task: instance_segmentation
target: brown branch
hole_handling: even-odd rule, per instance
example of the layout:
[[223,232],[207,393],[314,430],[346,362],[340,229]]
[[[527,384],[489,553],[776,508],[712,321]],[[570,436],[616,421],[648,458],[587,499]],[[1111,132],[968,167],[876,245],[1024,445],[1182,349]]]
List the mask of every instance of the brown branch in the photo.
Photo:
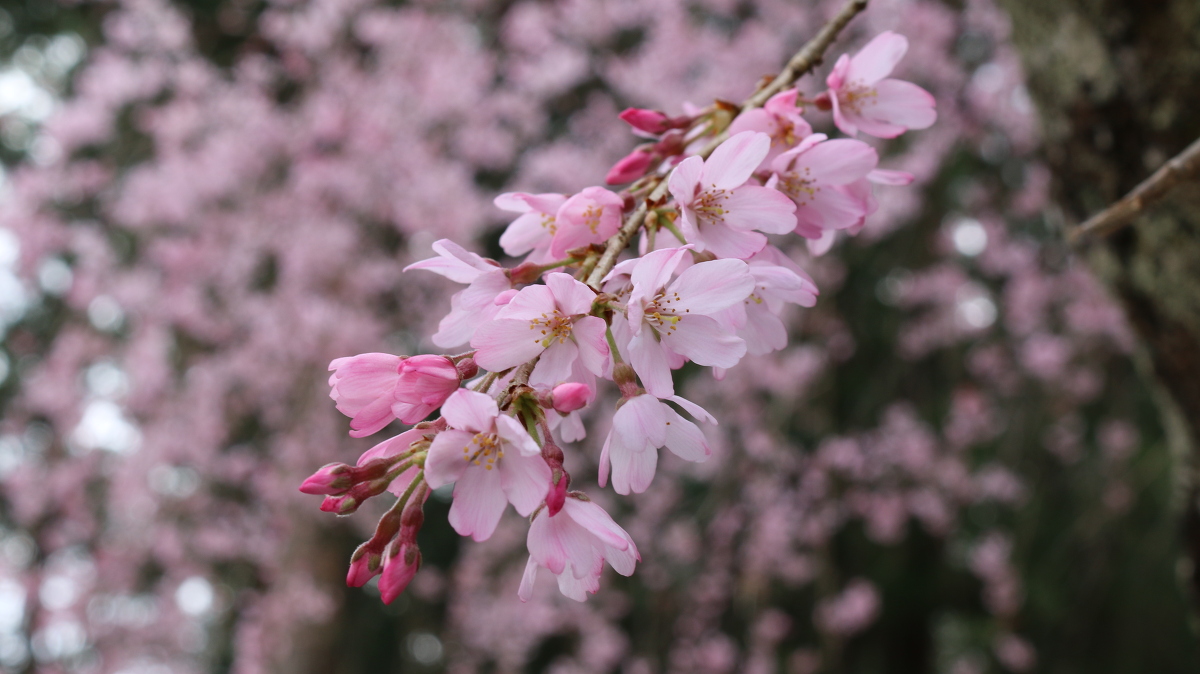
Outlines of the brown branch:
[[[790,85],[821,63],[824,53],[852,18],[866,9],[869,0],[849,0],[837,14],[824,25],[815,37],[810,40],[790,59],[781,72],[744,102],[737,114],[760,107],[772,96]],[[617,258],[644,223],[651,204],[657,204],[667,196],[667,173],[653,178],[654,187],[625,221],[621,229],[608,240],[603,254],[587,277],[586,284],[598,291],[602,280],[614,266]],[[696,155],[706,159],[719,144],[728,138],[728,132],[721,132]]]
[[1200,138],[1171,160],[1137,186],[1123,198],[1070,231],[1067,236],[1068,242],[1074,245],[1081,245],[1110,235],[1129,225],[1148,208],[1167,196],[1179,184],[1200,175]]

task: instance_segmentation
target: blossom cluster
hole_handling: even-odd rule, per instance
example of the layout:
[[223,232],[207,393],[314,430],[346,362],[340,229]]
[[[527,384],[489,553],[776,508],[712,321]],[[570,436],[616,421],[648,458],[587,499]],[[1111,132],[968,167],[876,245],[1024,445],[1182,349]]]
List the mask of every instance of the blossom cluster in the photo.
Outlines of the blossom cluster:
[[[550,570],[564,595],[580,601],[598,590],[604,563],[629,576],[641,558],[633,538],[585,493],[572,490],[562,447],[587,437],[582,411],[601,405],[600,381],[611,381],[619,393],[599,461],[598,485],[625,495],[645,492],[653,482],[661,448],[686,461],[702,462],[713,452],[702,427],[718,423],[704,408],[676,394],[673,372],[692,362],[720,379],[746,355],[763,355],[786,347],[788,334],[780,315],[788,305],[814,306],[819,292],[813,280],[768,238],[795,233],[808,240],[814,254],[826,251],[839,233],[856,234],[876,207],[871,185],[908,185],[912,175],[880,169],[877,150],[854,136],[859,132],[884,138],[932,125],[936,118],[934,97],[914,84],[887,78],[909,46],[905,37],[885,31],[852,57],[843,54],[826,80],[827,89],[807,100],[796,87],[777,92],[761,106],[740,110],[720,101],[673,118],[659,111],[629,108],[619,116],[647,141],[613,166],[605,182],[628,185],[619,192],[595,185],[573,194],[506,193],[494,199],[497,207],[518,214],[499,240],[505,254],[518,261],[508,268],[443,238],[432,245],[437,256],[409,265],[463,284],[431,340],[439,347],[467,352],[408,356],[372,353],[333,360],[329,382],[337,409],[351,418],[352,437],[373,435],[396,421],[414,427],[373,447],[353,466],[333,462],[306,479],[300,491],[325,497],[321,510],[347,515],[386,490],[399,498],[352,557],[347,584],[359,587],[378,575],[383,601],[390,603],[410,584],[422,561],[417,539],[429,490],[454,485],[449,521],[456,532],[480,542],[492,536],[508,504],[531,521],[527,541],[529,559],[518,593],[522,600],[530,598],[539,568]],[[805,105],[833,112],[833,121],[849,138],[829,139],[804,120]],[[634,257],[616,261],[633,236],[639,236]]]

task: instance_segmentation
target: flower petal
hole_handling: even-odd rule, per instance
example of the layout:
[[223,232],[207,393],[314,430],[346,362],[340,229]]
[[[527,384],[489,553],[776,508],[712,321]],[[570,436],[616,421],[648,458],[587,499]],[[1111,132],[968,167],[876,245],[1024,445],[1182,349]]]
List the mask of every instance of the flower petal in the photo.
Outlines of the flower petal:
[[556,305],[564,315],[570,316],[590,313],[596,294],[592,289],[565,273],[555,272],[545,276],[545,282],[554,297]]
[[773,234],[783,234],[791,232],[795,226],[796,220],[794,215],[795,205],[790,198],[778,191],[767,187],[752,185],[745,185],[733,191],[724,204],[725,209],[724,222],[728,227],[739,230],[756,230]]
[[553,340],[550,345],[542,354],[529,378],[529,384],[537,388],[550,388],[565,381],[570,377],[573,365],[578,355],[579,351],[575,341],[568,339],[563,341]]
[[669,190],[678,204],[683,205],[690,204],[695,199],[700,182],[700,176],[704,166],[704,160],[697,156],[691,156],[681,162],[674,168],[668,180]]
[[458,480],[471,462],[464,459],[463,449],[469,447],[474,437],[472,432],[451,429],[439,433],[430,444],[424,468],[427,482],[431,488],[435,489]]
[[700,365],[727,368],[733,367],[746,354],[746,345],[742,339],[724,331],[715,320],[706,316],[689,315],[682,317],[674,330],[662,335],[662,345]]
[[699,181],[705,189],[731,190],[741,186],[747,181],[769,152],[771,142],[768,134],[752,131],[747,131],[734,135],[719,145],[705,162]]
[[662,346],[651,330],[644,330],[631,339],[627,351],[630,364],[648,392],[657,397],[666,397],[674,393],[671,371]]
[[495,420],[497,433],[507,446],[514,449],[520,454],[526,456],[539,456],[541,450],[525,428],[513,417],[506,415],[498,415]]
[[706,315],[726,308],[746,299],[754,289],[754,278],[748,273],[749,267],[744,261],[733,259],[723,259],[705,262],[688,267],[668,288],[664,301],[669,301],[670,311],[677,315],[689,314]]
[[573,336],[578,347],[578,355],[580,364],[589,372],[597,376],[608,376],[610,352],[606,337],[607,325],[603,319],[593,316],[585,316],[575,321],[573,328]]
[[909,41],[903,36],[889,30],[879,34],[850,59],[845,78],[850,84],[861,83],[869,86],[889,75],[907,51]]
[[508,500],[522,517],[527,517],[545,499],[550,487],[551,470],[541,456],[523,456],[518,453],[504,455],[506,456],[498,462],[502,488]]
[[498,372],[525,363],[545,350],[539,332],[531,330],[532,324],[527,320],[512,320],[496,319],[479,326],[471,340],[471,345],[477,350],[475,360],[479,367],[492,372]]
[[499,413],[497,403],[492,397],[482,393],[465,389],[458,389],[448,397],[442,408],[442,415],[452,428],[468,431],[472,433],[490,432],[494,425],[494,421]]
[[449,512],[448,520],[457,533],[464,536],[470,536],[477,542],[485,540],[493,534],[506,506],[507,500],[501,487],[499,474],[494,470],[486,470],[481,466],[475,466],[463,472],[462,476],[456,482],[453,496],[454,500]]
[[527,562],[518,591],[518,596],[522,602],[527,602],[531,597],[537,574],[539,567],[531,555]]
[[575,498],[569,498],[564,502],[563,511],[577,523],[606,545],[621,550],[627,550],[632,544],[632,540],[624,529],[618,525],[604,509],[592,501],[585,501]]
[[685,419],[673,410],[666,412],[667,420],[665,448],[686,461],[701,462],[707,459],[711,452],[703,433],[695,424]]

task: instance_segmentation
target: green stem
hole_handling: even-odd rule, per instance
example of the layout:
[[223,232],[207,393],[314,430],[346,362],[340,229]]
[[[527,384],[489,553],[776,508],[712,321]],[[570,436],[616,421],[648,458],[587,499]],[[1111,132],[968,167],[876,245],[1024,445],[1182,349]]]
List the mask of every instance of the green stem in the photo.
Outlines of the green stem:
[[659,218],[661,225],[669,231],[679,240],[682,245],[687,243],[685,238],[672,222],[668,218],[662,217],[664,218]]
[[606,330],[606,339],[609,345],[611,354],[615,363],[619,363],[623,362],[620,356],[618,347],[616,345],[614,336],[611,330],[611,325]]

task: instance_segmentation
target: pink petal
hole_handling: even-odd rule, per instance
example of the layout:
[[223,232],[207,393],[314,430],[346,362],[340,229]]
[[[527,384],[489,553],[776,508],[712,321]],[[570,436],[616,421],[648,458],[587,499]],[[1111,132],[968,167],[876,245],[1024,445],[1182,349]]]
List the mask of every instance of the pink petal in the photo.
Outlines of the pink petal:
[[509,415],[501,415],[495,418],[497,433],[507,446],[507,448],[515,449],[518,454],[525,456],[540,456],[540,448],[519,421]]
[[559,514],[560,520],[553,518],[544,511],[531,522],[527,538],[527,545],[531,558],[539,565],[548,569],[555,574],[562,574],[566,569],[568,559],[566,551],[561,543],[560,538],[561,523],[568,519]]
[[554,298],[556,304],[563,314],[570,316],[590,313],[596,294],[592,289],[565,273],[555,272],[546,275],[544,279]]
[[489,432],[493,429],[494,421],[500,412],[496,402],[492,397],[482,393],[465,389],[459,389],[450,395],[442,407],[442,414],[451,427],[473,433]]
[[539,567],[535,560],[531,556],[527,562],[518,591],[518,596],[522,602],[527,602],[531,597],[537,574]]
[[609,434],[606,438],[602,448],[599,460],[599,466],[597,484],[602,488],[607,485],[611,464],[610,447],[615,433],[611,429]]
[[596,503],[575,498],[568,498],[564,504],[563,511],[577,523],[606,545],[621,550],[626,550],[632,545],[632,541],[626,531],[616,523],[608,513]]
[[734,259],[724,259],[705,262],[691,266],[678,277],[667,290],[667,297],[670,301],[669,308],[676,315],[690,314],[705,315],[727,308],[746,299],[754,289],[755,282],[748,272],[750,267],[743,261]]
[[746,353],[746,346],[741,338],[726,333],[715,320],[706,316],[688,315],[681,318],[676,325],[677,329],[663,335],[662,342],[666,347],[700,365],[727,368],[734,367]]
[[834,94],[831,98],[832,111],[835,125],[840,130],[847,135],[852,137],[857,134],[858,128],[854,122],[859,118],[856,116],[852,117],[847,114],[850,111],[842,111],[838,96]]
[[691,156],[679,163],[672,172],[668,180],[669,190],[679,205],[691,204],[697,195],[700,184],[700,177],[704,167],[704,160],[697,156]]
[[758,306],[746,312],[748,316],[747,324],[737,333],[747,342],[747,352],[752,355],[762,355],[785,348],[788,338],[786,329],[782,322],[779,318],[764,307]]
[[826,83],[830,90],[834,90],[831,98],[836,99],[836,90],[840,89],[845,82],[850,63],[850,55],[843,53],[838,59],[827,78]]
[[569,339],[562,341],[555,339],[541,355],[529,379],[529,384],[537,388],[550,388],[569,379],[573,365],[578,355],[579,350],[575,342]]
[[565,596],[579,602],[585,602],[588,593],[595,594],[599,588],[598,575],[588,575],[578,578],[571,573],[565,573],[556,576],[560,592]]
[[665,448],[686,461],[701,462],[707,459],[711,452],[704,435],[694,423],[688,421],[672,410],[668,410],[666,414],[668,420],[666,430],[666,437]]
[[399,475],[388,485],[387,490],[394,495],[401,496],[408,488],[416,477],[421,471],[419,467],[414,465],[405,470]]
[[845,77],[846,81],[852,84],[861,83],[869,86],[889,75],[907,51],[908,42],[905,37],[887,30],[878,35],[851,58]]
[[693,246],[685,246],[676,248],[667,248],[656,250],[645,255],[638,261],[631,274],[631,281],[639,292],[639,297],[645,297],[653,295],[657,290],[665,286],[677,268],[683,256]]
[[630,364],[648,392],[657,397],[666,397],[674,393],[671,371],[662,347],[650,330],[644,330],[631,339],[627,351]]
[[718,423],[716,419],[702,407],[695,403],[680,396],[671,396],[666,399],[676,403],[695,418],[714,425]]
[[828,186],[818,190],[808,203],[797,209],[798,218],[816,224],[825,229],[844,229],[852,227],[859,223],[867,215],[867,208],[863,201],[843,191],[841,186]]
[[795,205],[787,196],[776,190],[767,187],[752,185],[745,185],[731,192],[724,205],[727,211],[724,217],[724,223],[729,227],[740,230],[756,230],[772,234],[783,234],[791,232],[795,226],[796,220],[794,215]]
[[431,488],[435,489],[460,479],[465,469],[472,464],[464,458],[463,449],[470,446],[475,434],[471,432],[451,429],[438,434],[430,445],[424,468],[427,482]]
[[905,186],[910,184],[915,180],[915,176],[911,173],[896,170],[876,169],[868,173],[866,177],[871,182],[876,184],[894,186]]
[[500,238],[499,243],[506,254],[513,257],[522,256],[544,242],[548,242],[552,236],[545,223],[547,216],[540,213],[532,212],[521,216],[509,224]]
[[465,471],[456,483],[453,496],[454,500],[449,512],[448,520],[457,533],[464,536],[470,536],[477,542],[485,540],[493,534],[506,506],[507,500],[501,487],[499,474],[494,470],[486,470],[481,466],[475,466]]
[[759,108],[749,110],[737,116],[729,126],[729,133],[733,135],[749,131],[771,134],[776,130],[775,114],[767,110]]
[[349,436],[357,438],[367,437],[379,431],[396,418],[392,413],[392,399],[381,397],[374,400],[368,405],[360,410],[353,417],[350,423],[351,429]]
[[498,372],[525,363],[545,350],[541,340],[542,336],[537,330],[531,330],[531,323],[527,320],[506,320],[496,319],[479,326],[471,340],[471,345],[476,349],[475,362],[483,369],[494,372]]
[[491,320],[500,309],[492,302],[500,293],[511,289],[511,283],[501,270],[482,274],[466,288],[452,296],[451,303],[452,311],[439,322],[439,330],[432,338],[433,343],[442,348],[452,348],[469,343],[478,325]]
[[874,88],[877,93],[872,105],[864,108],[862,116],[913,129],[924,129],[932,125],[936,120],[936,100],[928,91],[913,83],[895,79],[887,79],[877,83]]
[[487,262],[484,258],[463,248],[449,239],[442,239],[435,242],[432,247],[440,256],[413,263],[407,266],[404,271],[419,269],[431,271],[459,283],[470,283],[482,272],[493,270],[496,266]]
[[651,485],[656,470],[658,451],[652,447],[641,451],[635,451],[624,453],[619,462],[617,456],[613,455],[613,488],[618,494],[625,495],[632,493],[642,493]]
[[807,169],[814,180],[821,185],[829,184],[838,185],[846,184],[864,177],[878,165],[878,155],[875,149],[861,141],[850,139],[837,139],[826,141],[816,145],[807,151],[797,156],[791,170],[804,178]]
[[520,290],[495,316],[499,319],[511,319],[525,321],[537,319],[555,310],[556,304],[554,295],[549,286],[537,284],[528,286]]
[[650,447],[661,447],[665,440],[665,422],[662,405],[653,395],[639,395],[627,400],[613,416],[613,428],[622,447],[635,451]]
[[361,466],[375,459],[392,457],[407,451],[412,443],[422,439],[425,431],[417,429],[411,429],[377,444],[362,454],[355,465]]
[[606,547],[605,552],[605,558],[616,572],[624,576],[629,576],[634,572],[637,561],[641,561],[635,545],[630,541],[628,548],[623,550],[611,547]]
[[779,92],[771,97],[763,106],[764,110],[775,116],[786,117],[794,115],[799,111],[796,105],[796,101],[798,97],[798,88],[793,88]]
[[585,316],[575,321],[573,328],[573,335],[578,347],[578,353],[580,364],[589,372],[597,376],[608,376],[610,352],[606,337],[607,326],[603,319],[593,316]]
[[506,454],[504,458],[499,460],[497,467],[500,473],[501,486],[508,500],[522,517],[528,517],[546,497],[550,486],[551,470],[541,456],[523,456],[519,454]]
[[494,203],[497,207],[508,211],[522,213],[533,211],[543,214],[553,215],[567,199],[565,195],[554,193],[531,194],[527,193],[506,193],[498,196],[494,199]]
[[722,258],[744,259],[758,252],[766,245],[768,240],[766,236],[757,232],[736,230],[729,227],[719,226],[705,227],[703,232],[698,232],[691,241],[697,244],[696,248],[702,251],[706,250]]
[[700,181],[705,189],[712,188],[724,190],[732,190],[744,184],[758,167],[769,152],[771,143],[770,137],[764,133],[747,131],[733,136],[717,147],[709,158],[705,161]]

